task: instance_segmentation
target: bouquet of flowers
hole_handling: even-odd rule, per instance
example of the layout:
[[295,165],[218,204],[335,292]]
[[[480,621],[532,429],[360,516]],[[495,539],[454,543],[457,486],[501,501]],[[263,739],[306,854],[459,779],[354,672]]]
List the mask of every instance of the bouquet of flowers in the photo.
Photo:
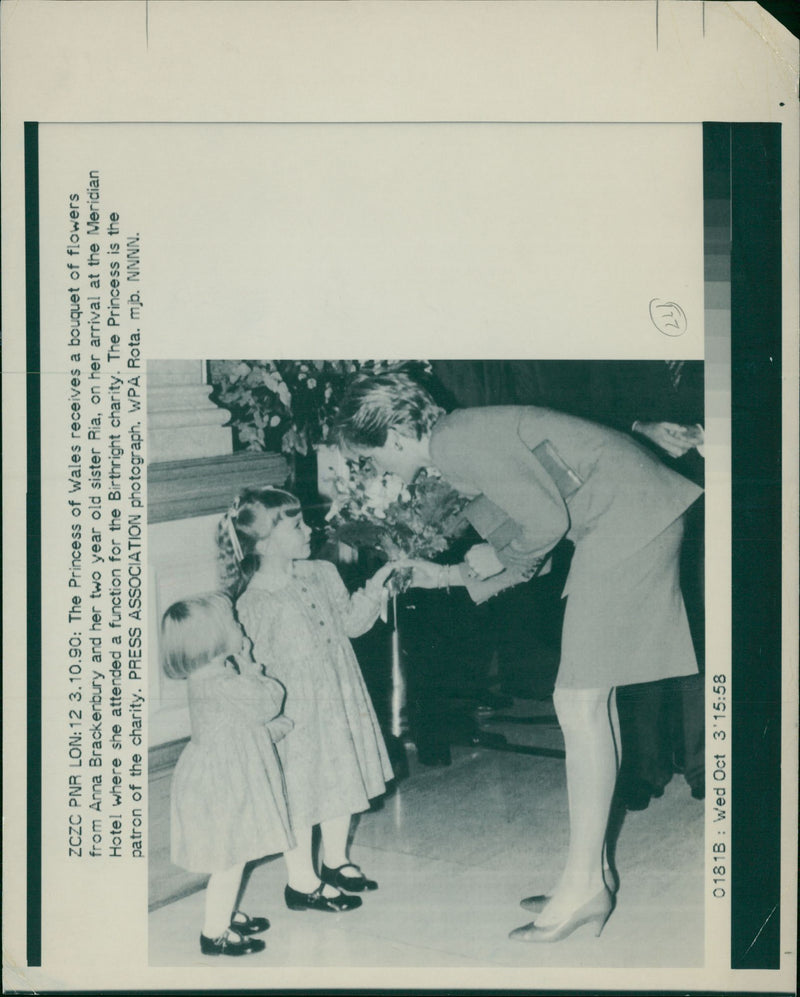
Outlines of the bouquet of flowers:
[[[409,557],[430,559],[444,552],[453,540],[465,531],[468,525],[461,513],[468,500],[455,491],[435,470],[423,468],[409,487],[393,474],[379,475],[368,463],[357,468],[351,468],[347,477],[340,477],[334,482],[335,494],[327,519],[327,538],[360,550],[376,551],[388,560]],[[402,590],[403,578],[396,578],[395,584]]]

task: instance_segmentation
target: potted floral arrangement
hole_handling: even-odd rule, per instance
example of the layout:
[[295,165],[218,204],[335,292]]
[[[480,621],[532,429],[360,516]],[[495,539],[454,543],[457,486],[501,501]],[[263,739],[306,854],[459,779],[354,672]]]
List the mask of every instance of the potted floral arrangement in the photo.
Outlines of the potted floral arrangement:
[[351,380],[362,373],[375,373],[401,368],[425,377],[432,373],[429,361],[338,360],[241,360],[210,360],[209,369],[213,401],[230,411],[235,449],[260,451],[281,452],[287,456],[291,468],[288,486],[297,492],[317,523],[325,503],[319,497],[330,495],[324,484],[331,455],[328,439],[338,403]]

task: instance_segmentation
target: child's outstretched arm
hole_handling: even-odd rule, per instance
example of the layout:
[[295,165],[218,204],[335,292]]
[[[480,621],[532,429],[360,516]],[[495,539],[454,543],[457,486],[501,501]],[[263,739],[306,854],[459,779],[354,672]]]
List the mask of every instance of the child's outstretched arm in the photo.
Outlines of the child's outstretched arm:
[[386,563],[368,580],[364,586],[351,594],[348,593],[335,566],[331,564],[328,569],[328,582],[336,609],[340,613],[344,629],[348,636],[353,638],[367,632],[374,625],[381,611],[385,583],[394,571],[411,565],[408,559]]

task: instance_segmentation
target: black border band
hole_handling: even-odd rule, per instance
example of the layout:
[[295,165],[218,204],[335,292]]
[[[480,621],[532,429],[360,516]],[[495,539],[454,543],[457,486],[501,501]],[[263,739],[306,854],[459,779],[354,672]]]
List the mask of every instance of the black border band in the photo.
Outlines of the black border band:
[[26,528],[27,546],[27,810],[27,891],[26,952],[27,966],[41,966],[42,853],[42,762],[41,739],[42,702],[41,555],[41,522],[40,311],[38,122],[24,122],[25,201],[26,307],[26,387],[27,455]]
[[732,234],[731,280],[732,608],[732,681],[731,969],[780,969],[781,725],[781,350],[782,346],[781,283],[781,132],[779,124],[746,123],[730,125]]

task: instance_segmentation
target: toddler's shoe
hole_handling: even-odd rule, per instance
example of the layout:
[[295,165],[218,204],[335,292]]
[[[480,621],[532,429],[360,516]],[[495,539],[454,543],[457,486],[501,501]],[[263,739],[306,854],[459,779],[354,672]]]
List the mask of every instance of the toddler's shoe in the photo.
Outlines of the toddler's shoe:
[[[334,869],[330,868],[323,864],[321,870],[320,877],[323,882],[342,890],[353,892],[372,891],[378,889],[378,883],[366,877],[358,866],[352,863],[347,863]],[[357,875],[346,875],[341,871],[347,869],[356,871]]]
[[240,956],[262,951],[266,948],[265,942],[259,939],[243,936],[235,929],[228,928],[222,935],[213,939],[201,934],[200,939],[200,946],[202,954],[215,956],[219,955]]
[[286,905],[291,910],[297,911],[306,910],[315,910],[335,913],[348,911],[358,908],[363,904],[360,897],[342,894],[332,897],[323,896],[324,883],[320,883],[319,887],[309,894],[296,891],[287,885],[284,892]]
[[268,930],[270,926],[269,919],[262,917],[251,917],[241,911],[237,910],[233,912],[230,924],[230,928],[241,935],[249,936],[250,935],[259,934]]

